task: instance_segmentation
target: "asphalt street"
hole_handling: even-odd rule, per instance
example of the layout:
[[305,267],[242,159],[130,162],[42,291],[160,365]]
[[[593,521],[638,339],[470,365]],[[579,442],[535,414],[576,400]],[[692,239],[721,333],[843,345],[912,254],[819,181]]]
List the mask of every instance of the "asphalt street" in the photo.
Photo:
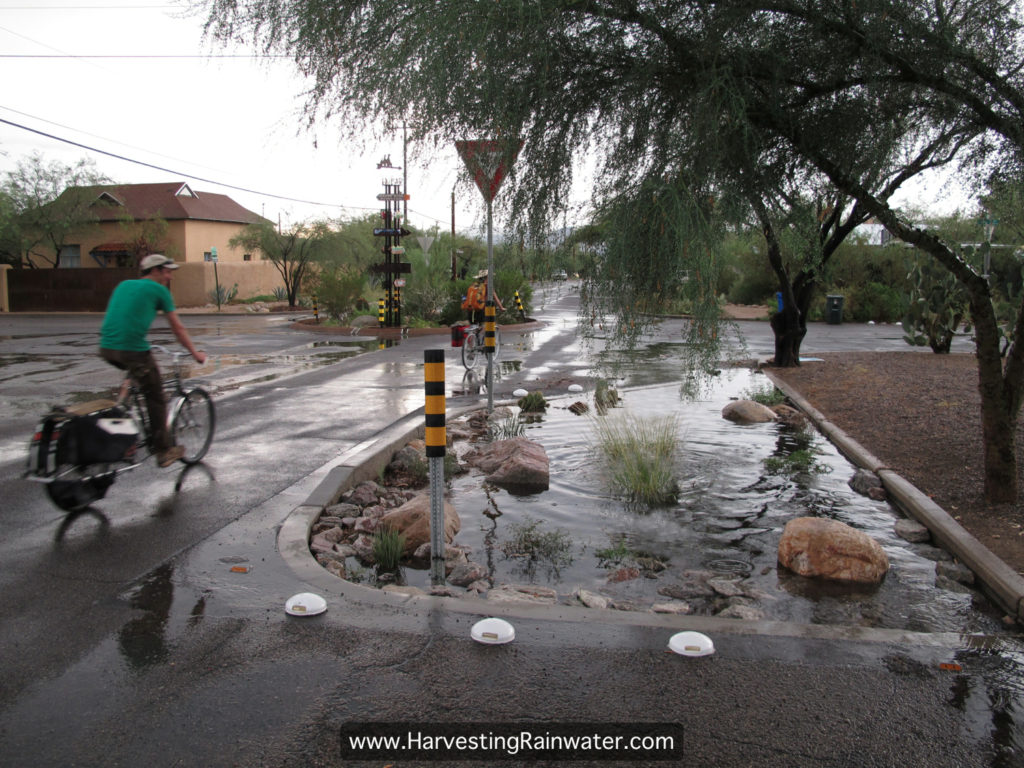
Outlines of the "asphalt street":
[[[393,422],[422,405],[422,351],[444,346],[450,408],[481,402],[478,382],[467,378],[446,337],[414,337],[391,346],[312,334],[276,317],[188,317],[193,336],[221,361],[199,375],[217,392],[218,434],[208,463],[186,474],[145,466],[119,480],[95,511],[70,522],[18,475],[28,432],[40,406],[70,395],[85,397],[111,387],[110,372],[91,358],[98,317],[0,317],[0,391],[4,392],[0,455],[4,537],[0,545],[0,671],[0,766],[44,766],[277,766],[540,765],[571,764],[556,758],[440,749],[429,757],[393,747],[355,756],[341,730],[369,731],[372,723],[421,723],[414,729],[431,735],[440,724],[464,724],[464,735],[512,724],[535,733],[588,723],[587,730],[641,723],[665,724],[681,741],[667,763],[723,766],[1024,766],[1020,640],[689,617],[563,609],[511,614],[517,638],[507,645],[482,645],[469,638],[472,624],[493,612],[486,605],[452,610],[447,601],[352,593],[282,556],[278,534],[337,464],[373,445]],[[576,336],[572,284],[551,289],[532,327],[507,333],[494,396],[519,388],[559,388],[597,374],[593,353]],[[804,355],[846,349],[905,349],[898,327],[815,325],[804,344]],[[643,359],[637,379],[672,381],[676,320],[658,328],[659,355]],[[668,651],[668,637],[686,628],[704,632],[715,641],[715,655],[692,659]],[[291,617],[282,610],[289,595],[312,590],[327,597],[328,611],[316,617]],[[739,323],[750,357],[771,355],[771,335],[765,323]],[[651,765],[655,757],[606,759],[591,749],[571,765]]]

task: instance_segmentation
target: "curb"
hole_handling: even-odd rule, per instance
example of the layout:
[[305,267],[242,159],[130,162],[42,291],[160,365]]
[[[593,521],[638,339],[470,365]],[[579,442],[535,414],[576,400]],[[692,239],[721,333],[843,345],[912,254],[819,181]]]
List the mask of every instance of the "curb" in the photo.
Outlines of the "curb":
[[824,435],[853,463],[878,475],[890,497],[904,513],[928,528],[935,540],[973,571],[982,583],[984,590],[997,604],[1020,624],[1024,624],[1024,578],[983,545],[930,498],[861,446],[842,430],[831,422],[790,386],[776,377],[768,366],[762,366],[761,370],[777,388],[814,422],[818,430]]

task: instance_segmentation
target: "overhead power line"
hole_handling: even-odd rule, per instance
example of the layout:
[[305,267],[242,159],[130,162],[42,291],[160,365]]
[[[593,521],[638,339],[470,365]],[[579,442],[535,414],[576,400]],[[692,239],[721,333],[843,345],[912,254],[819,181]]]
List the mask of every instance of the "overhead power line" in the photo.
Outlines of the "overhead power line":
[[0,117],[1,123],[60,142],[127,162],[198,181],[234,190],[291,202],[316,206],[366,210],[377,210],[364,206],[351,206],[338,203],[331,203],[300,199],[229,184],[145,162],[87,145],[14,122]]

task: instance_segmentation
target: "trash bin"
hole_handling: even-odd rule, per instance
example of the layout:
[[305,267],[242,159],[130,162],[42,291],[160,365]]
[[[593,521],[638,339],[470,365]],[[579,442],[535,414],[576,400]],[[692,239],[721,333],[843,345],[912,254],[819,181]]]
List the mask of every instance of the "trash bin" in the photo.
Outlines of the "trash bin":
[[467,326],[459,324],[459,325],[451,325],[451,347],[463,347],[465,338]]
[[826,298],[826,321],[830,324],[840,324],[842,321],[842,315],[844,299],[843,295],[828,295]]

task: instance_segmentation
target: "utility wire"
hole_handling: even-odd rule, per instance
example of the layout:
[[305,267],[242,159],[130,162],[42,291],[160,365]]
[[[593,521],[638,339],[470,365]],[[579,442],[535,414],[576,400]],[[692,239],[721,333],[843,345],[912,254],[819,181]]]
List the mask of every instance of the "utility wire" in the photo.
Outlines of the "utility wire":
[[326,207],[332,207],[363,210],[377,210],[364,206],[350,206],[337,203],[329,203],[295,198],[224,183],[218,181],[171,169],[131,158],[77,142],[17,123],[0,117],[1,123],[92,152],[98,153],[109,157],[198,181],[252,194],[298,203]]

